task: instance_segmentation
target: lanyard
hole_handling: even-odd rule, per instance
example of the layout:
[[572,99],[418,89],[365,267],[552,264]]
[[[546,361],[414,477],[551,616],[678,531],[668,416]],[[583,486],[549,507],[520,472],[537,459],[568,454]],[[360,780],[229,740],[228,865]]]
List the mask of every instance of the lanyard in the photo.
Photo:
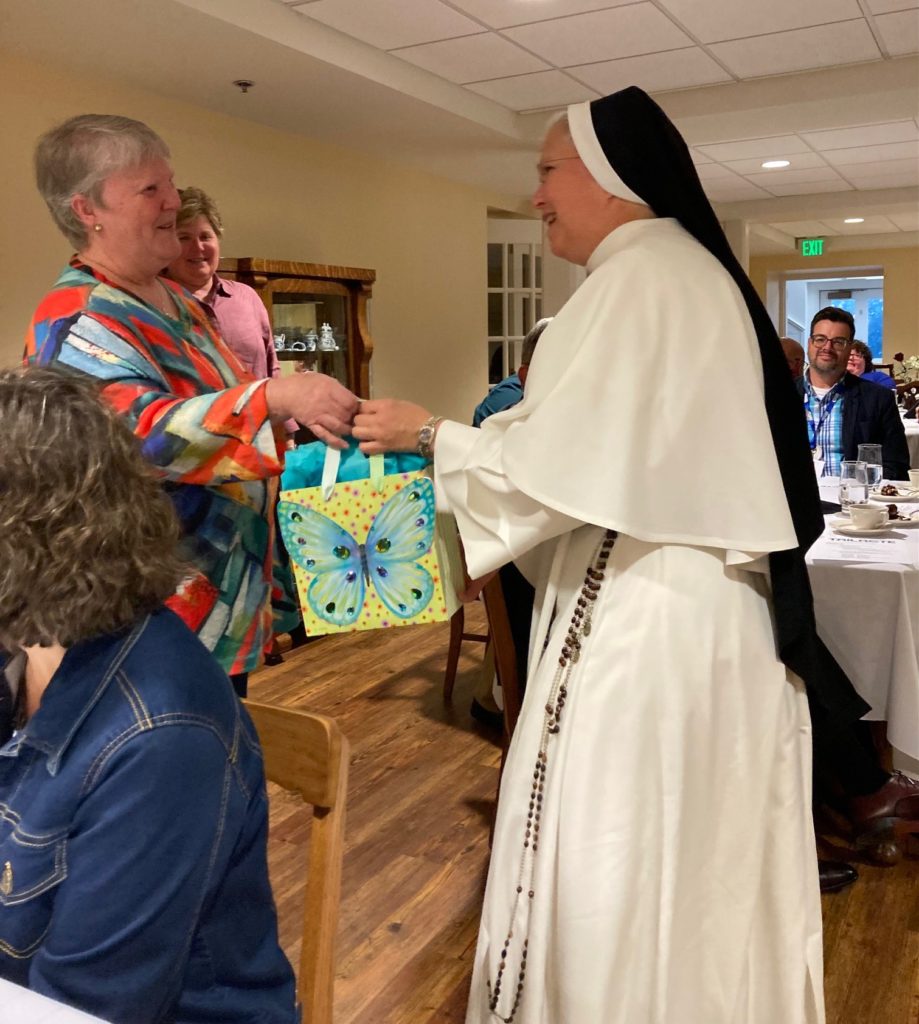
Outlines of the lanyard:
[[816,450],[818,438],[825,422],[831,415],[836,403],[841,396],[841,389],[837,391],[838,384],[832,391],[836,392],[825,396],[822,402],[818,399],[821,409],[820,417],[815,427],[809,397],[805,390],[804,406],[808,429],[810,446],[812,451]]

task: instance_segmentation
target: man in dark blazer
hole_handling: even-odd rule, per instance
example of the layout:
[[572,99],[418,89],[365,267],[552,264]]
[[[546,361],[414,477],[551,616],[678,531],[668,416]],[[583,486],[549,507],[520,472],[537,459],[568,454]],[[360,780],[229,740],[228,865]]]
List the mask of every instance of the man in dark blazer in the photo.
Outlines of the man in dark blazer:
[[846,368],[855,332],[854,319],[850,313],[840,308],[830,306],[819,311],[813,318],[808,343],[809,366],[797,387],[804,400],[810,443],[815,458],[825,461],[825,475],[838,475],[840,461],[856,459],[859,444],[873,443],[882,445],[883,478],[895,480],[907,479],[910,462],[904,427],[896,406],[895,393],[847,372]]

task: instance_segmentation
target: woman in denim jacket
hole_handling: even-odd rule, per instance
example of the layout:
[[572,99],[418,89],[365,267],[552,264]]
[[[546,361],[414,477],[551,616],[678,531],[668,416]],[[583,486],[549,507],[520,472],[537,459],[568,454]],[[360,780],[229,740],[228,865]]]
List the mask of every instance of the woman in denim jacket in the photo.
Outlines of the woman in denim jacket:
[[174,552],[179,529],[171,506],[147,467],[128,426],[98,399],[90,384],[48,369],[0,372],[0,645],[11,652],[0,680],[11,713],[0,724],[0,976],[118,1024],[224,1022],[295,1022],[294,974],[279,947],[266,861],[267,806],[262,762],[254,728],[217,663],[186,625],[162,604],[183,572]]

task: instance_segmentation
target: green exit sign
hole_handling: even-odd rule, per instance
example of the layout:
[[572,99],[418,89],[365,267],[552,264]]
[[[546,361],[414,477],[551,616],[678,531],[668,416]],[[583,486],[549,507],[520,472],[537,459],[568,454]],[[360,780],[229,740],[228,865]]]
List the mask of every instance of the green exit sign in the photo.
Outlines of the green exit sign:
[[824,247],[824,238],[803,238],[799,240],[801,256],[806,257],[814,257],[823,255]]

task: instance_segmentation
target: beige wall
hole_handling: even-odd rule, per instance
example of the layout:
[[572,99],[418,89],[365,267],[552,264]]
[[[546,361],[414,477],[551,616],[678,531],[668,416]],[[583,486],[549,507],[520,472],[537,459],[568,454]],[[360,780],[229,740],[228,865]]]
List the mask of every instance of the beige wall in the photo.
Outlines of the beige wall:
[[438,412],[466,421],[487,389],[485,244],[488,206],[513,206],[506,199],[359,154],[162,98],[106,80],[77,76],[4,55],[0,61],[0,121],[4,126],[0,156],[0,179],[3,183],[0,226],[0,366],[19,361],[23,334],[35,305],[69,257],[68,245],[52,224],[32,181],[31,156],[36,137],[49,126],[79,112],[115,112],[141,119],[160,132],[172,149],[177,183],[202,186],[217,199],[226,225],[223,255],[287,259],[374,268],[377,273],[371,315],[375,352],[371,366],[374,394],[411,398]]
[[784,271],[813,270],[817,278],[829,270],[857,271],[861,267],[880,267],[884,275],[884,357],[888,362],[896,351],[906,355],[919,354],[919,249],[913,248],[884,249],[854,250],[847,252],[833,251],[817,258],[804,258],[797,254],[761,256],[751,257],[749,275],[760,296],[766,301],[768,278]]

